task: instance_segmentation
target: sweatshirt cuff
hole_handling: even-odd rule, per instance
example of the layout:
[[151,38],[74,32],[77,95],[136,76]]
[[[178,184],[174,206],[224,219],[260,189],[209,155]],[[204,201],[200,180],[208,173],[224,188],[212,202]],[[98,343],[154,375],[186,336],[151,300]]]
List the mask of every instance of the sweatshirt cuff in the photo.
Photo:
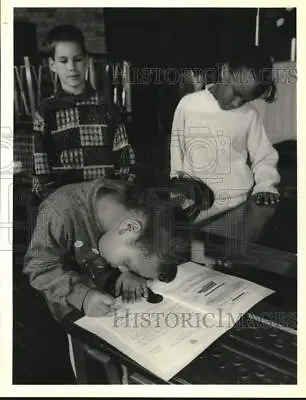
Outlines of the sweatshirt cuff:
[[278,194],[279,196],[279,192],[277,188],[273,186],[267,187],[262,187],[258,186],[253,189],[252,195],[254,195],[261,192],[270,193]]
[[68,295],[67,300],[68,303],[77,309],[81,311],[82,311],[83,303],[87,294],[93,288],[91,288],[87,286],[82,283],[77,283],[74,287],[72,292]]
[[177,178],[179,178],[180,174],[178,171],[172,171],[174,172],[170,172],[170,179]]

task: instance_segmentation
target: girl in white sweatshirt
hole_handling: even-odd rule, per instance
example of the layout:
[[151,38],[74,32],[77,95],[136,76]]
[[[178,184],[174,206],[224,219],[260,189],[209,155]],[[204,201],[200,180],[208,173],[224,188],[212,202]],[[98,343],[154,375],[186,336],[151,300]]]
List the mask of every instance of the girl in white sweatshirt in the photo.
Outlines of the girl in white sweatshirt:
[[171,139],[171,177],[187,174],[202,179],[214,192],[215,200],[211,209],[206,212],[207,217],[234,207],[244,202],[250,193],[255,196],[257,203],[266,205],[275,203],[279,201],[279,194],[277,188],[280,178],[277,168],[278,155],[267,137],[263,123],[255,108],[249,102],[260,97],[267,102],[274,101],[276,89],[272,77],[272,64],[270,58],[266,55],[256,46],[250,46],[232,57],[228,63],[222,66],[220,82],[213,84],[207,85],[205,89],[187,95],[180,100],[174,115]]

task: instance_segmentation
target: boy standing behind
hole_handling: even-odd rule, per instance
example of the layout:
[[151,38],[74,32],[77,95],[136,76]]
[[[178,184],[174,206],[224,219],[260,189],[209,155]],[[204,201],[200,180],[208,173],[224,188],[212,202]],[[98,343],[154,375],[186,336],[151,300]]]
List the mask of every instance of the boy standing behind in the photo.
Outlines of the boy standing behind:
[[62,25],[51,30],[47,35],[46,42],[50,69],[58,76],[60,84],[54,95],[44,100],[36,114],[34,125],[34,151],[33,160],[34,168],[33,191],[39,198],[43,198],[56,188],[66,184],[96,179],[100,177],[128,179],[135,161],[133,149],[129,143],[124,125],[121,121],[119,111],[116,106],[95,90],[85,79],[87,61],[85,43],[82,32],[78,28],[68,25]]

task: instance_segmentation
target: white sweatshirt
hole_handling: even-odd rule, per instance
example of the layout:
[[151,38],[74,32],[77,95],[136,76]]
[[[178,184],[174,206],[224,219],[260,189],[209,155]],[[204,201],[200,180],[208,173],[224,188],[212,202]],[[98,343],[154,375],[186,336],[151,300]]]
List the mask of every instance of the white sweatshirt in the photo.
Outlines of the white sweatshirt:
[[[252,188],[252,193],[263,192],[279,193],[275,186],[279,183],[280,177],[277,169],[278,153],[272,146],[266,134],[263,123],[255,107],[248,103],[237,109],[225,111],[221,109],[218,103],[206,87],[206,89],[187,95],[180,100],[174,115],[171,138],[171,177],[176,176],[181,172],[200,178],[214,191],[216,201],[220,203],[226,203],[225,208],[236,205],[246,199],[248,193]],[[248,156],[250,163],[248,167]]]

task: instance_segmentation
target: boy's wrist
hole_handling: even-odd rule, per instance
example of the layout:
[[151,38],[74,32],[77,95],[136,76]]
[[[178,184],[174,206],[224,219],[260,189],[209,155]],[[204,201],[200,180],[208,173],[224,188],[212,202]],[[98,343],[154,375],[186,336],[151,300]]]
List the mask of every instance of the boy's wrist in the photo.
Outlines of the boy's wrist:
[[85,312],[85,311],[88,300],[93,292],[97,290],[90,288],[89,289],[85,295],[82,303],[81,310],[84,314]]
[[88,293],[88,292],[92,290],[93,289],[89,287],[80,282],[75,286],[74,287],[72,291],[69,295],[67,299],[68,303],[72,306],[81,311],[83,311],[83,307],[84,301]]

